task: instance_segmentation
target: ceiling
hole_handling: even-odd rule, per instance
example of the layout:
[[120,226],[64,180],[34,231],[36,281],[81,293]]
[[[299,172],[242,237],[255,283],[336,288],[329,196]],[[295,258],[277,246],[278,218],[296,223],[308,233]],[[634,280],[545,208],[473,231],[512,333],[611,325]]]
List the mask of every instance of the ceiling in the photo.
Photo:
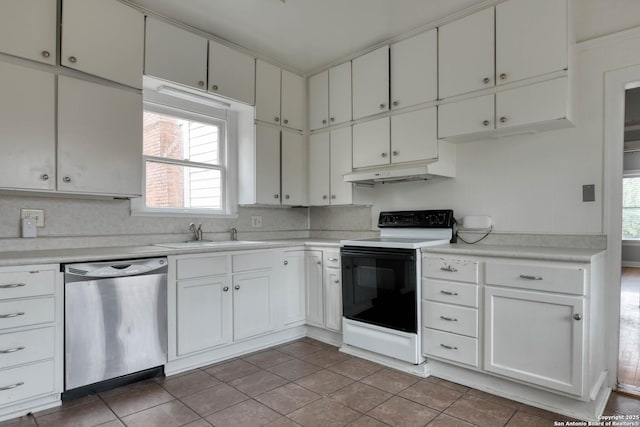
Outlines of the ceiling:
[[468,7],[485,3],[487,0],[285,0],[164,0],[130,0],[131,2],[234,43],[303,73],[307,73],[346,57],[352,54],[443,18]]

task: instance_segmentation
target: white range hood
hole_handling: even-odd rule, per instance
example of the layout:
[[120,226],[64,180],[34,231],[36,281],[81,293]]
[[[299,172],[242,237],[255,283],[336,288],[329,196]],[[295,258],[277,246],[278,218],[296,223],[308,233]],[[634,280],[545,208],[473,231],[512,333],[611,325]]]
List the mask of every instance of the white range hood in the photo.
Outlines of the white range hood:
[[343,175],[344,181],[365,184],[371,184],[389,182],[404,182],[425,180],[429,180],[438,177],[454,177],[450,172],[444,173],[434,168],[437,163],[426,164],[401,167],[388,167],[377,169],[373,169],[357,171]]

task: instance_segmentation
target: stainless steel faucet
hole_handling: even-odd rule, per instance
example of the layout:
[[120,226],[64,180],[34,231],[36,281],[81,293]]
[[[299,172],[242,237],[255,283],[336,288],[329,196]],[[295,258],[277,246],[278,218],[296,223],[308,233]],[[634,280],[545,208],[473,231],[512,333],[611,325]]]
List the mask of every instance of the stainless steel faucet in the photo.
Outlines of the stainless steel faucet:
[[231,240],[233,241],[237,241],[237,236],[238,230],[234,227],[230,229],[231,236]]
[[203,238],[202,224],[198,224],[197,228],[195,223],[190,223],[189,226],[189,230],[193,232],[194,234],[194,240],[199,241],[201,241]]

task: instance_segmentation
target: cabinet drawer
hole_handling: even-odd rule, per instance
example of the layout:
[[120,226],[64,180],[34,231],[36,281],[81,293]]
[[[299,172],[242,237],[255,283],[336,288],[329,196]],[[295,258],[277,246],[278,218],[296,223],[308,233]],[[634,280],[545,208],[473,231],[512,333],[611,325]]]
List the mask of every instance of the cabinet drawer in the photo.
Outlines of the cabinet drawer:
[[273,252],[260,252],[258,253],[252,253],[236,255],[232,255],[232,269],[234,273],[239,272],[255,270],[268,269],[272,268],[274,264],[274,256]]
[[487,262],[486,267],[486,283],[490,285],[506,286],[526,289],[566,293],[580,295],[585,294],[585,269],[577,266],[549,265],[522,262],[518,263],[513,263]]
[[54,293],[55,273],[53,270],[47,270],[45,271],[28,271],[6,272],[0,273],[0,299],[18,298],[42,295],[49,295]]
[[422,294],[424,299],[435,301],[468,306],[473,307],[478,307],[478,287],[474,285],[422,278]]
[[425,327],[459,334],[471,337],[477,337],[478,333],[478,314],[476,309],[471,308],[459,307],[451,305],[425,301],[422,301],[422,320]]
[[428,328],[423,328],[422,349],[425,356],[432,356],[457,362],[477,367],[478,365],[478,340],[476,339],[450,333],[433,330]]
[[43,362],[1,371],[0,379],[0,406],[10,404],[25,399],[55,392],[54,367],[54,362],[50,360]]
[[454,259],[453,258],[433,257],[425,256],[422,262],[423,274],[427,277],[466,282],[473,283],[477,283],[478,279],[478,262],[474,261]]
[[26,331],[3,334],[0,334],[0,369],[54,357],[54,349],[55,345],[54,340],[55,335],[53,327],[49,327]]
[[324,266],[327,267],[340,268],[341,264],[341,260],[340,251],[336,250],[323,250],[323,258]]
[[40,298],[0,301],[0,329],[10,328],[37,324],[55,321],[54,302],[54,297],[42,297]]
[[217,275],[226,274],[227,270],[227,256],[216,256],[212,257],[203,257],[179,259],[177,261],[177,279],[184,279]]

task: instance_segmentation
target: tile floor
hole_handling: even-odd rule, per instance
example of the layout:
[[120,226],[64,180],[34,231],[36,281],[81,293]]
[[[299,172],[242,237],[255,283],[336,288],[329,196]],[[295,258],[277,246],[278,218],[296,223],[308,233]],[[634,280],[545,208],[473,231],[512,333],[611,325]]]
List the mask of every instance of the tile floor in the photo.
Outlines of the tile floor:
[[619,364],[618,381],[622,384],[628,385],[636,388],[640,387],[640,269],[624,267],[622,271],[621,294],[620,342],[619,349]]
[[[415,426],[446,427],[485,426],[534,427],[553,426],[555,421],[568,420],[565,417],[433,377],[422,379],[340,353],[336,348],[307,338],[298,341],[168,378],[158,378],[66,402],[60,407],[4,422],[0,426],[142,426],[146,427],[185,426],[193,427],[216,426],[344,426]],[[640,414],[640,401],[614,393],[605,414]]]

